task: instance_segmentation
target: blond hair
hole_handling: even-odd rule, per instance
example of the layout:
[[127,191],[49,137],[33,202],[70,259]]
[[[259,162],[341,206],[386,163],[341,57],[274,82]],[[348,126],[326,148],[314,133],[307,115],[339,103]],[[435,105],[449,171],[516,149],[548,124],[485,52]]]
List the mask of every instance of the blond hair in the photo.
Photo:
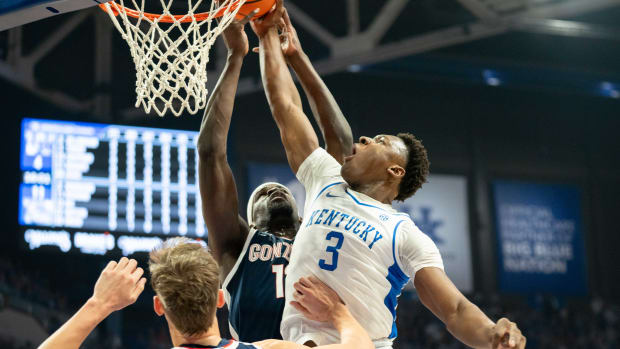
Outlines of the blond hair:
[[186,238],[173,238],[167,240],[159,247],[153,250],[149,256],[149,268],[151,275],[151,285],[164,307],[167,317],[182,334],[190,337],[207,331],[212,324],[218,300],[219,280],[218,265],[206,248],[201,245]]

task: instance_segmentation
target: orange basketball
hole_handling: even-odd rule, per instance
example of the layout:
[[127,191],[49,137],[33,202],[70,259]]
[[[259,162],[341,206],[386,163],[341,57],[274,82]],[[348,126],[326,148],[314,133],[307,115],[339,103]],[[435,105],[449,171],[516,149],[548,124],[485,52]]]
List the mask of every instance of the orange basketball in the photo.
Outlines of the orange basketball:
[[258,7],[259,11],[253,18],[258,18],[264,15],[270,11],[275,4],[275,0],[247,0],[241,8],[237,14],[236,19],[242,19],[250,13]]

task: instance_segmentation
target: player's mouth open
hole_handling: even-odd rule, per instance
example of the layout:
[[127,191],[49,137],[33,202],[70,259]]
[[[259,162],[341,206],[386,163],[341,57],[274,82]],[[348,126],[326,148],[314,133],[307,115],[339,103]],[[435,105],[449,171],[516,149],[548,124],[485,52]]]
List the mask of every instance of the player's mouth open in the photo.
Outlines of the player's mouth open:
[[355,156],[356,152],[356,145],[354,145],[352,149],[352,151],[351,155],[347,156],[344,157],[344,161],[346,162],[350,160]]

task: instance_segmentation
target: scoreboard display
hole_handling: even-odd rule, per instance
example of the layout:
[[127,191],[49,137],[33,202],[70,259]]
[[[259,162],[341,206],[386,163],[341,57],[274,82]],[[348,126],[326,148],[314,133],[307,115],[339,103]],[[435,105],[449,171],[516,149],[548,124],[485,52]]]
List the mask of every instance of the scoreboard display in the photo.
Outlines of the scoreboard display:
[[206,239],[207,233],[202,217],[200,196],[197,183],[198,173],[197,132],[90,123],[34,119],[24,119],[22,123],[20,164],[21,180],[19,195],[19,222],[27,245],[31,250],[51,245],[63,252],[74,250],[94,254],[104,254],[116,248],[126,255],[138,251],[148,251],[167,237],[178,236]]

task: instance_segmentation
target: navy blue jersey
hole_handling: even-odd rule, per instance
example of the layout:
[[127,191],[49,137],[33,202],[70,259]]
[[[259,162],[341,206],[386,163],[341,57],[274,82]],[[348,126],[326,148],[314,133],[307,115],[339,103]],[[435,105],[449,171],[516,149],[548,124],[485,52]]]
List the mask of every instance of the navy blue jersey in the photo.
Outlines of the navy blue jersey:
[[292,246],[293,240],[276,236],[266,232],[259,232],[252,228],[249,233],[243,248],[233,268],[224,281],[223,286],[229,311],[229,322],[231,333],[234,338],[249,342],[253,342],[268,339],[281,339],[280,324],[285,303],[284,280]]
[[181,346],[172,348],[173,349],[200,349],[204,348],[215,349],[260,349],[253,345],[248,343],[244,343],[233,340],[226,339],[222,339],[217,346],[208,346],[193,344],[182,344]]

